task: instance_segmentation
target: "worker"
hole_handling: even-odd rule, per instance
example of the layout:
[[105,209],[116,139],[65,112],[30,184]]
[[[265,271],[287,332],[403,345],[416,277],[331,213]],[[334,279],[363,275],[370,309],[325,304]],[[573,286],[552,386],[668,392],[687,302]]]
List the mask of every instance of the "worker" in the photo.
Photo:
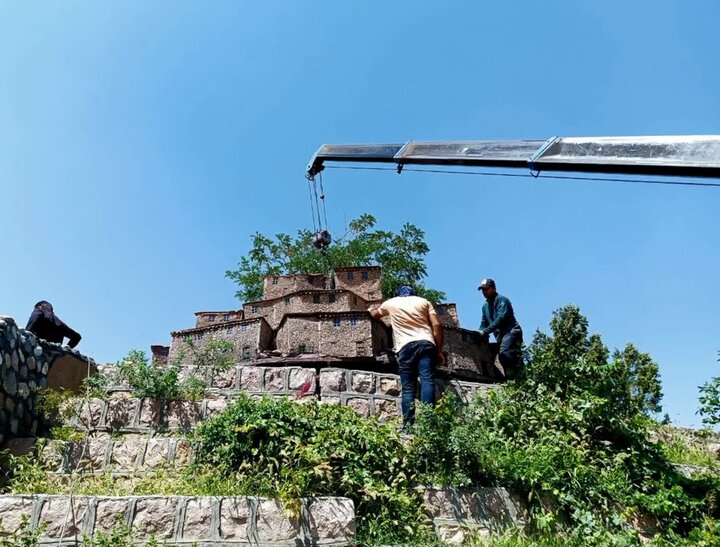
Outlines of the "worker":
[[81,341],[81,335],[69,327],[58,317],[54,313],[52,305],[46,301],[41,301],[36,304],[27,324],[26,329],[45,341],[62,344],[65,338],[69,338],[68,345],[70,348],[74,348]]
[[522,367],[522,330],[515,317],[512,305],[508,298],[497,293],[496,285],[493,279],[485,278],[481,282],[478,288],[486,299],[486,302],[483,306],[480,333],[483,338],[487,338],[491,334],[495,334],[499,346],[498,357],[506,378],[516,377]]
[[393,334],[394,348],[397,359],[402,388],[401,399],[404,427],[414,424],[415,408],[415,396],[419,378],[420,384],[421,401],[426,404],[435,405],[435,372],[437,365],[445,365],[445,357],[442,351],[443,345],[443,330],[434,308],[428,300],[417,295],[414,289],[406,284],[396,289],[396,296],[387,300],[377,307],[372,307],[368,310],[374,319],[389,316]]

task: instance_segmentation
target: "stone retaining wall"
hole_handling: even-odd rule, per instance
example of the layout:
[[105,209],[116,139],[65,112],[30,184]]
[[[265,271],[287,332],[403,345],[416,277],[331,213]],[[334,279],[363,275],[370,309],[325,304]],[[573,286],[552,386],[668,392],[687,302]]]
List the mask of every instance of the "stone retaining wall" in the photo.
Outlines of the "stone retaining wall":
[[[65,361],[69,369],[79,362],[86,374],[87,367],[94,369],[94,362],[69,348],[47,342],[20,328],[11,317],[0,316],[0,445],[6,438],[21,435],[33,435],[37,433],[41,416],[36,407],[38,390],[48,386],[50,370],[55,362],[61,360]],[[63,387],[63,378],[61,374],[55,381],[57,387]],[[78,376],[73,369],[72,382],[76,381]]]
[[354,503],[349,499],[325,497],[302,500],[299,518],[288,516],[278,500],[250,497],[197,497],[175,496],[117,497],[92,496],[16,495],[0,497],[0,521],[6,530],[13,531],[19,528],[23,514],[29,516],[32,529],[36,529],[41,523],[47,523],[39,544],[57,544],[61,538],[66,545],[78,545],[83,534],[106,533],[120,524],[132,527],[135,543],[156,539],[162,543],[185,545],[197,544],[201,545],[224,544],[263,546],[279,545],[317,545],[352,546],[355,533]]
[[492,532],[501,532],[511,527],[524,527],[528,519],[526,504],[518,497],[511,494],[504,488],[485,488],[459,489],[448,487],[428,487],[423,489],[423,497],[426,510],[433,523],[437,537],[442,543],[453,544],[466,543],[488,538]]
[[[336,368],[270,367],[249,365],[234,367],[209,379],[211,387],[204,400],[195,402],[165,401],[131,398],[128,386],[113,386],[107,399],[93,399],[83,404],[77,420],[72,424],[87,429],[111,429],[142,432],[157,429],[191,429],[197,422],[223,410],[228,401],[242,392],[258,397],[266,395],[295,398],[315,398],[321,402],[350,406],[362,416],[376,415],[384,421],[401,416],[400,405],[401,384],[398,375]],[[455,392],[465,402],[471,401],[474,397],[499,386],[492,384],[437,379],[436,388],[437,396],[450,391]],[[181,367],[180,379],[192,373],[192,367]]]

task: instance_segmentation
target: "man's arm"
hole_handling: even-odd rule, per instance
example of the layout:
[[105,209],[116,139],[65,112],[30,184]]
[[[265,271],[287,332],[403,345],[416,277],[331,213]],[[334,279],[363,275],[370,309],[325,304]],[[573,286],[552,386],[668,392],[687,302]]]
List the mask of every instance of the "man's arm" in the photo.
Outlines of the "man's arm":
[[[481,324],[481,334],[488,335],[498,330],[500,326],[504,320],[507,314],[507,299],[503,298],[497,297],[497,307],[494,319],[492,322],[488,324],[483,328]],[[485,322],[485,318],[483,314],[483,319]]]
[[71,348],[75,348],[82,338],[80,334],[69,327],[65,324],[64,336],[68,338],[69,340],[67,345]]
[[444,339],[444,335],[443,328],[436,314],[432,312],[429,316],[430,323],[437,351],[440,366],[444,366],[446,362],[445,354],[443,353]]
[[34,310],[31,315],[25,328],[25,330],[32,331],[32,330],[36,323],[38,319],[42,316],[42,312],[39,310]]
[[376,306],[368,308],[368,311],[373,319],[379,319],[382,317],[389,315],[389,313],[387,309],[382,308],[382,306]]

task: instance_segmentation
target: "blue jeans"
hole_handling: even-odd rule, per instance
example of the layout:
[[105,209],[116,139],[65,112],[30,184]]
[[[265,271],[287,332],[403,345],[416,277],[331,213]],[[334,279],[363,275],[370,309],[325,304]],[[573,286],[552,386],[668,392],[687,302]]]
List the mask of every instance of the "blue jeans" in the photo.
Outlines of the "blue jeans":
[[397,353],[397,359],[402,389],[401,399],[404,425],[414,423],[415,407],[415,396],[419,377],[421,385],[421,401],[426,404],[435,405],[435,370],[437,362],[437,348],[432,342],[422,340],[408,343]]
[[513,378],[517,376],[522,368],[522,330],[518,327],[512,329],[499,339],[499,349],[498,358],[504,370],[506,378]]

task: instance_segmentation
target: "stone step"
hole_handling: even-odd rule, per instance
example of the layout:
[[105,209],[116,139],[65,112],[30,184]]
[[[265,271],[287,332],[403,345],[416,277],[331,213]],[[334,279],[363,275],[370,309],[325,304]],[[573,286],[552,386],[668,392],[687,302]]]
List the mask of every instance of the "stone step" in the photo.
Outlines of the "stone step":
[[151,437],[137,434],[129,434],[114,436],[105,433],[101,433],[78,441],[39,440],[35,448],[38,459],[49,473],[64,474],[110,473],[114,475],[130,475],[154,471],[163,468],[177,468],[187,465],[192,457],[191,443],[183,438],[160,436]]
[[355,515],[353,502],[346,498],[322,497],[302,500],[298,517],[290,516],[278,500],[240,496],[233,497],[141,496],[116,497],[100,496],[7,495],[0,497],[0,521],[6,531],[16,531],[21,525],[22,514],[28,516],[31,529],[44,528],[39,540],[40,545],[57,544],[60,539],[64,545],[79,545],[83,534],[92,536],[100,532],[107,533],[119,525],[132,527],[134,543],[143,543],[151,539],[178,545],[299,545],[349,546],[353,544],[355,533]]

